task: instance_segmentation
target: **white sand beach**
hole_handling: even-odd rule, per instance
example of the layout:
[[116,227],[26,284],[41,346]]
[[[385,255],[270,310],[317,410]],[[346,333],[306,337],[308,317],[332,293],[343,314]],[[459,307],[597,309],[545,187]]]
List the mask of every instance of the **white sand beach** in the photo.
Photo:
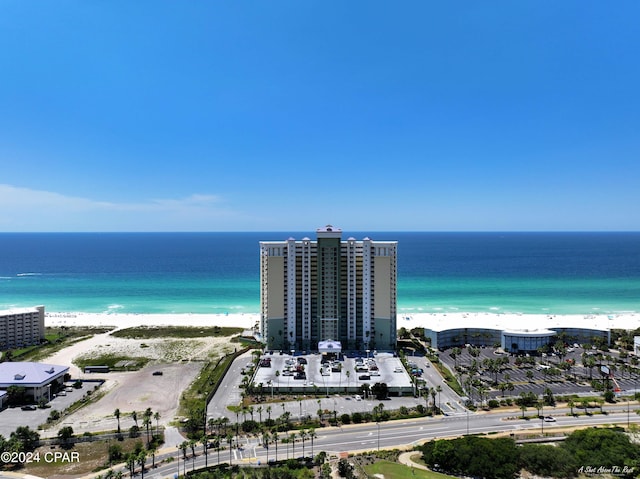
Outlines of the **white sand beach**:
[[[454,312],[450,313],[425,313],[399,314],[397,318],[397,329],[404,327],[408,329],[423,327],[438,330],[460,327],[479,327],[520,330],[530,330],[554,327],[576,327],[600,329],[634,329],[640,327],[640,313],[633,312],[596,315],[560,315],[505,313],[475,313]],[[112,326],[119,328],[138,326],[188,326],[199,327],[214,326],[240,327],[244,329],[251,329],[259,325],[260,317],[259,313],[213,314],[145,314],[89,313],[76,312],[78,313],[46,313],[45,322],[46,326]]]
[[52,313],[46,312],[45,317],[45,326],[52,326],[113,326],[119,329],[138,326],[181,326],[204,327],[216,326],[225,327],[237,327],[249,330],[259,323],[260,314],[247,314],[243,313],[233,314],[133,314],[111,313],[92,313],[76,312]]

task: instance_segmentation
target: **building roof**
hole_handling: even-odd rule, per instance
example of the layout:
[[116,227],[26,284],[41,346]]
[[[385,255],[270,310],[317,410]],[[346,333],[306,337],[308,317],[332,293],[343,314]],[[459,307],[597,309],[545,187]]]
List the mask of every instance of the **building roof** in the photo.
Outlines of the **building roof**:
[[330,340],[320,341],[318,344],[318,352],[341,352],[342,346],[340,341]]
[[574,328],[607,331],[611,329],[633,329],[637,327],[639,317],[632,314],[626,315],[555,315],[506,313],[502,314],[482,313],[467,313],[437,314],[432,314],[404,315],[399,315],[397,326],[402,327],[404,322],[407,327],[421,327],[438,332],[455,329],[485,329],[517,331],[548,329],[557,329]]
[[525,330],[519,329],[520,330],[506,329],[502,331],[506,335],[525,337],[528,336],[534,337],[541,336],[552,336],[556,334],[556,331],[545,329],[539,328],[541,329],[523,329]]
[[12,309],[0,310],[0,317],[21,314],[31,313],[35,313],[39,312],[39,308],[43,308],[43,305],[38,307],[15,308]]
[[68,372],[69,368],[65,366],[31,362],[4,362],[0,364],[0,388],[6,388],[11,386],[40,387],[45,385]]

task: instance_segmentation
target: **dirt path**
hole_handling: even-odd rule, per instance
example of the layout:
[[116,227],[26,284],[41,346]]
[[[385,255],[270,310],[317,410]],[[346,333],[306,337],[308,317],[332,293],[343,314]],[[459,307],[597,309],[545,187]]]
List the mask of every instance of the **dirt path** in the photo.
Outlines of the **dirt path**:
[[419,469],[425,470],[429,470],[427,467],[412,460],[412,457],[420,456],[421,453],[417,451],[409,451],[400,454],[398,458],[398,462],[405,465]]

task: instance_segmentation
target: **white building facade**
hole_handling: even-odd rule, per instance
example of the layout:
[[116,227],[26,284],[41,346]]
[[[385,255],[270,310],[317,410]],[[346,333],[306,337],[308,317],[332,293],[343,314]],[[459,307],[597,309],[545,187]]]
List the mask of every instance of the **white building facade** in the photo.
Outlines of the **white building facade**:
[[45,338],[44,313],[44,306],[39,306],[32,308],[26,308],[6,310],[0,311],[0,351],[5,351],[11,349],[24,347],[41,343]]
[[342,241],[342,231],[329,225],[317,230],[317,240],[308,239],[260,242],[261,312],[261,332],[268,349],[316,351],[320,341],[340,341],[343,350],[357,351],[372,350],[394,350],[396,341],[397,277],[397,241],[374,241],[368,238],[359,241],[352,237]]

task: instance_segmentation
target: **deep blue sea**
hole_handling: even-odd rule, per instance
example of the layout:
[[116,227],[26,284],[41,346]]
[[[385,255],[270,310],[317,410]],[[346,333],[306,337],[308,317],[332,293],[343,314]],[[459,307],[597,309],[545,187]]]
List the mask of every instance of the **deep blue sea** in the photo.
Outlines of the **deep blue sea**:
[[[251,233],[0,233],[0,309],[44,304],[49,312],[192,313],[259,312],[259,240],[314,237],[314,233]],[[449,311],[584,314],[640,311],[640,233],[490,233],[344,232],[342,237],[371,238],[377,240],[395,240],[399,241],[398,304],[400,313]]]

